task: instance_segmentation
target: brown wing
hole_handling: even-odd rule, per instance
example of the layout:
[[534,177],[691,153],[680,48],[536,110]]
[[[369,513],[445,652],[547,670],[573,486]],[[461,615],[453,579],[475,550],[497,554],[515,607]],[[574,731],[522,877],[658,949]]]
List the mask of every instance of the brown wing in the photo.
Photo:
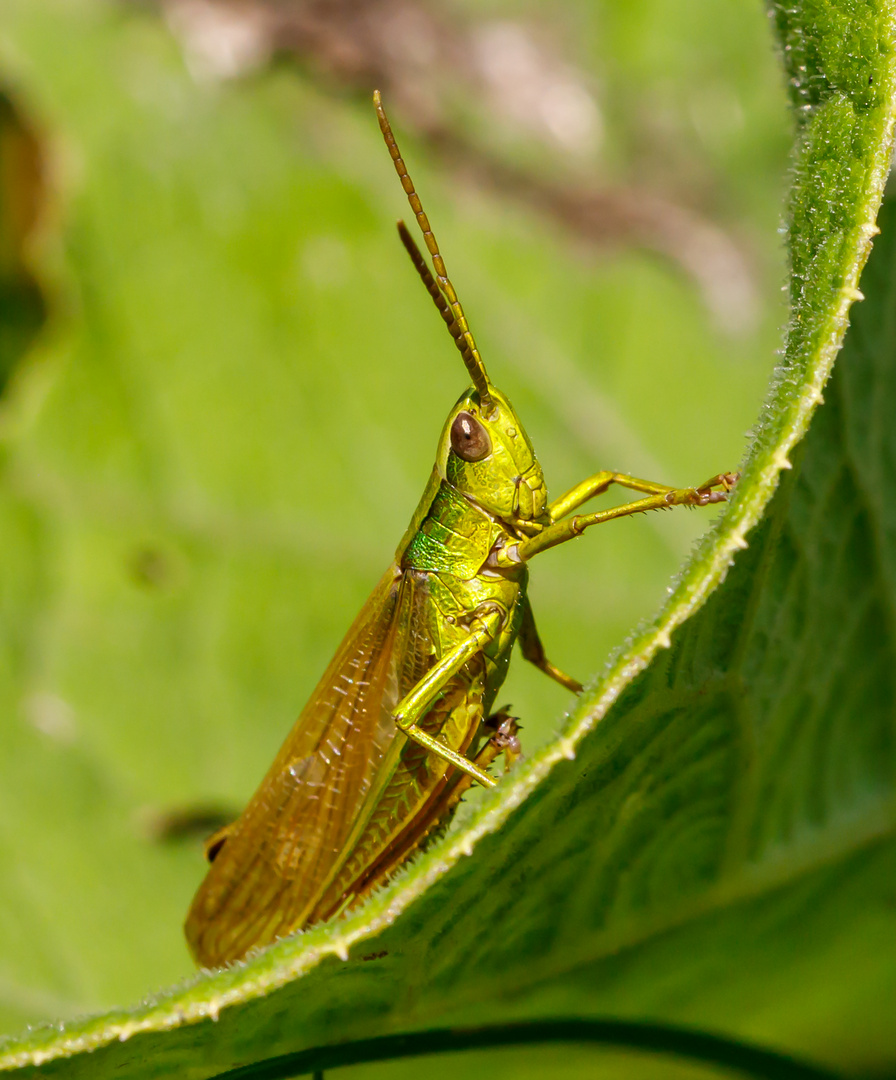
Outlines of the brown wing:
[[402,615],[402,576],[393,564],[365,604],[246,810],[231,828],[191,906],[185,929],[191,950],[199,963],[213,967],[242,956],[253,946],[265,944],[301,925],[330,874],[397,729],[388,714],[398,701],[399,687],[394,665],[395,639],[408,631]]

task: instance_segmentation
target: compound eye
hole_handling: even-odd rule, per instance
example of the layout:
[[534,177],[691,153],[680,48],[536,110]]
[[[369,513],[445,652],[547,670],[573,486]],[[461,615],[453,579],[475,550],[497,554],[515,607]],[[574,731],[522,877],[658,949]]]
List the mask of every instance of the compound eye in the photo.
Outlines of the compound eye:
[[489,436],[482,424],[468,412],[460,412],[452,423],[450,434],[451,447],[455,454],[463,460],[469,462],[479,461],[489,454],[491,450],[491,444]]

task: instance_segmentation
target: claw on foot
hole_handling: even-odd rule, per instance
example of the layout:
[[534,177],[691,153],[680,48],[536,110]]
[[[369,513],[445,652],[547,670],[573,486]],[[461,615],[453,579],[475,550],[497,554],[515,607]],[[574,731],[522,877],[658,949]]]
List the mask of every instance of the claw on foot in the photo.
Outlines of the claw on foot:
[[490,741],[497,751],[504,754],[505,764],[505,772],[518,760],[522,757],[522,749],[518,734],[519,729],[518,718],[509,714],[508,707],[504,706],[484,721],[485,726],[494,731]]
[[[717,474],[696,489],[698,500],[696,505],[704,505],[726,501],[728,493],[732,490],[741,475],[737,472],[729,472],[721,474]],[[721,487],[722,491],[712,491],[716,487]]]
[[724,492],[728,492],[732,490],[734,486],[740,478],[740,472],[728,472],[715,475],[703,484],[699,485],[697,490],[701,492],[716,487],[722,487]]

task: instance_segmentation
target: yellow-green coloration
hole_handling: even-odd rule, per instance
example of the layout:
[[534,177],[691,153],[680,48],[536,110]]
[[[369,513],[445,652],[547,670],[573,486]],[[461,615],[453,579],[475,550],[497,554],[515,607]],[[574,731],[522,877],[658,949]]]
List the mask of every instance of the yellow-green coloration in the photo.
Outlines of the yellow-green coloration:
[[[471,783],[495,784],[486,769],[501,752],[509,762],[518,752],[515,720],[502,712],[488,718],[518,638],[524,657],[573,692],[582,686],[546,660],[526,594],[529,558],[579,535],[591,525],[645,510],[719,502],[735,480],[732,474],[718,475],[702,486],[676,489],[609,471],[598,472],[550,504],[533,448],[509,401],[490,382],[377,94],[375,100],[381,128],[432,258],[434,275],[404,225],[399,223],[400,236],[459,349],[473,383],[456,404],[442,431],[434,471],[392,564],[357,617],[254,797],[238,821],[213,836],[207,848],[212,865],[187,917],[186,934],[197,961],[209,966],[225,963],[294,930],[336,915],[358,902],[402,863],[453,810]],[[644,498],[606,511],[575,515],[576,509],[614,484],[639,492]]]

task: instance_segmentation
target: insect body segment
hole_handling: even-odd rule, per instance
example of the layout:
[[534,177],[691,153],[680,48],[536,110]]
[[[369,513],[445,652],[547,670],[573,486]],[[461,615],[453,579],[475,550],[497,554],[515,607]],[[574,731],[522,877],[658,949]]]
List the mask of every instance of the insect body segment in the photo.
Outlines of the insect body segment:
[[[549,504],[544,478],[527,434],[507,398],[490,381],[377,93],[379,123],[433,262],[434,273],[402,223],[398,233],[453,338],[473,383],[452,408],[440,438],[434,470],[393,562],[352,625],[255,795],[237,821],[216,833],[206,848],[211,866],[187,916],[186,935],[196,961],[209,967],[241,958],[253,948],[347,910],[385,880],[449,816],[470,784],[495,785],[487,769],[502,752],[509,763],[519,755],[516,720],[504,710],[491,714],[518,638],[525,658],[574,693],[583,687],[547,659],[527,596],[528,561],[543,550],[575,538],[592,525],[645,510],[721,501],[735,479],[732,473],[719,475],[700,487],[676,489],[613,472],[598,472]],[[638,492],[641,499],[606,511],[575,513],[614,483]]]

